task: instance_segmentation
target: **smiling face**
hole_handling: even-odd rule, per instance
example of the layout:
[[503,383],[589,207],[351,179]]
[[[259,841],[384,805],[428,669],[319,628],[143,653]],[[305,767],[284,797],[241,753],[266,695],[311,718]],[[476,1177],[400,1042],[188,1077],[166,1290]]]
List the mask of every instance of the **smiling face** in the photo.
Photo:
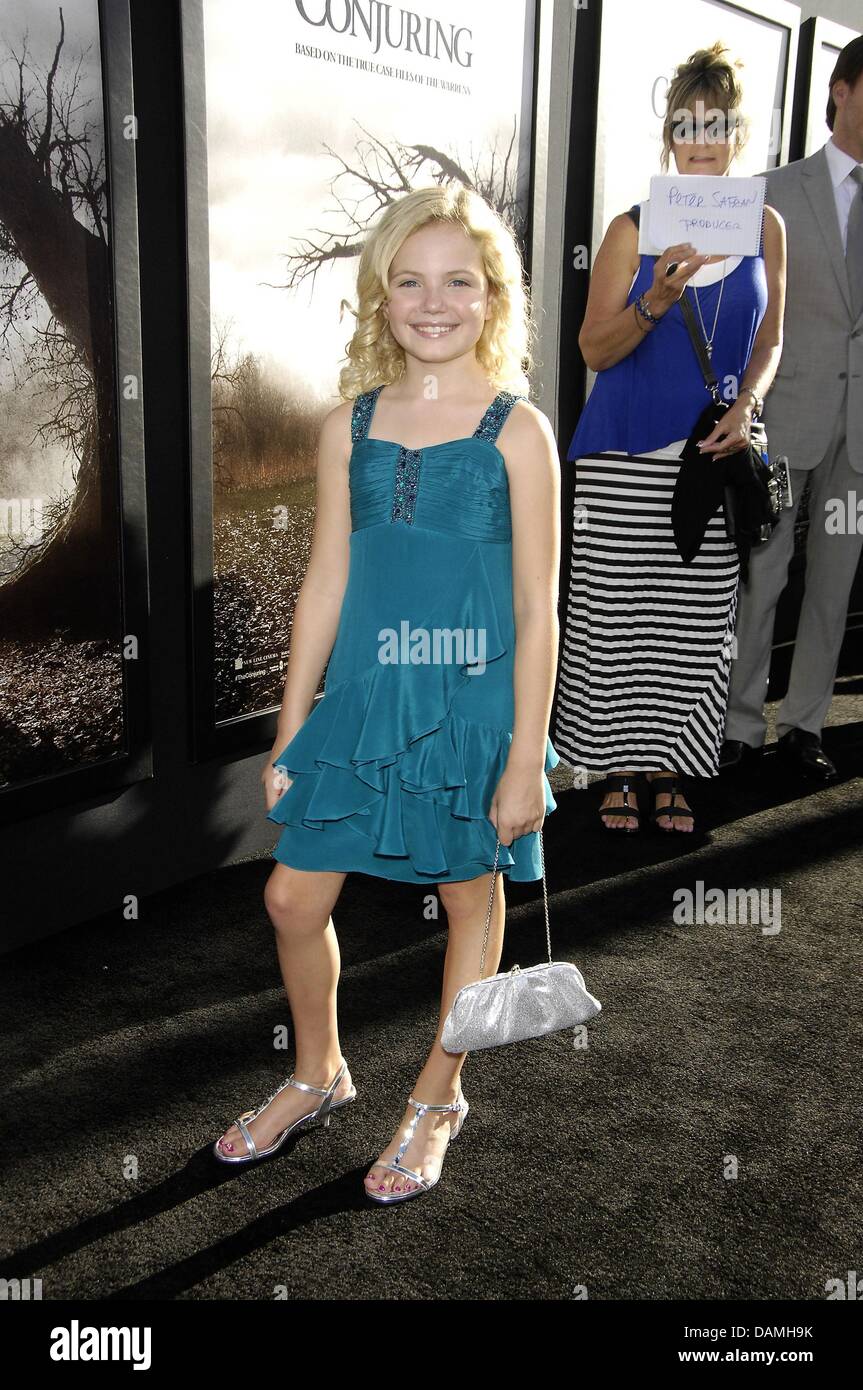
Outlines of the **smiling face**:
[[725,109],[709,100],[695,102],[692,109],[686,108],[676,112],[672,133],[671,151],[679,174],[726,175],[736,153],[735,135],[736,113]]
[[393,335],[405,351],[424,363],[441,363],[473,352],[492,311],[491,294],[479,249],[471,237],[460,227],[452,223],[436,222],[422,227],[405,239],[392,261],[389,270],[390,296],[383,309]]

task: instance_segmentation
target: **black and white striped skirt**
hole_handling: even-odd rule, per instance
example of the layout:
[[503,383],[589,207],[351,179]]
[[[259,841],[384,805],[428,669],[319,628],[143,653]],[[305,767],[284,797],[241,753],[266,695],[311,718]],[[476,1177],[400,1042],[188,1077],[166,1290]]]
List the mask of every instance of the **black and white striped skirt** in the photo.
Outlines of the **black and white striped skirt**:
[[671,768],[700,777],[716,775],[723,734],[732,655],[739,569],[736,547],[728,538],[722,511],[711,519],[701,549],[691,565],[684,564],[675,546],[671,523],[671,505],[682,442],[654,453],[634,456],[599,454],[577,459],[570,587],[562,646],[554,747],[571,766],[598,773],[621,769],[653,771]]

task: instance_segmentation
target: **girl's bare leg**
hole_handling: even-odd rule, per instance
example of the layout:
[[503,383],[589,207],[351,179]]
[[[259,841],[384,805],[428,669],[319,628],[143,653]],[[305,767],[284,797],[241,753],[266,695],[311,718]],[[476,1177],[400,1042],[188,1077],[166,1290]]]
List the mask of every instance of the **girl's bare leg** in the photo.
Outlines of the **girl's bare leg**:
[[[264,892],[265,905],[275,930],[279,963],[292,1018],[296,1051],[294,1069],[297,1080],[327,1088],[343,1062],[338,1038],[336,996],[341,963],[338,943],[330,914],[338,898],[346,876],[344,872],[297,870],[276,862]],[[317,1109],[323,1097],[288,1086],[248,1127],[258,1150],[268,1147],[294,1120]],[[221,1148],[231,1156],[244,1155],[248,1149],[237,1125],[232,1125],[221,1139]],[[347,1070],[333,1098],[338,1101],[351,1090],[351,1076]],[[260,1101],[238,1105],[238,1113],[254,1108]]]
[[[440,1046],[440,1037],[445,1019],[459,988],[478,980],[483,937],[492,874],[486,874],[472,880],[438,884],[440,896],[448,917],[448,943],[444,967],[441,1003],[436,1038],[411,1093],[416,1100],[431,1104],[442,1104],[457,1101],[460,1093],[460,1076],[467,1054],[450,1054]],[[401,1159],[403,1165],[432,1180],[439,1174],[449,1136],[459,1121],[459,1112],[428,1113],[419,1120],[412,1139]],[[413,1190],[418,1184],[378,1165],[393,1160],[417,1112],[408,1104],[398,1132],[366,1176],[365,1185],[376,1192]],[[502,952],[505,912],[504,876],[498,871],[483,972],[484,977],[496,973]]]

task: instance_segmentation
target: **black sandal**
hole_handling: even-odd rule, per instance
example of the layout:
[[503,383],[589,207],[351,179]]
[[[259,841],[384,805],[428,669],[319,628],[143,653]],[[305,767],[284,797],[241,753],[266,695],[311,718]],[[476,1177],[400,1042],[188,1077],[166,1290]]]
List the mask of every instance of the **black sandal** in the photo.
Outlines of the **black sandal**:
[[[617,807],[606,807],[598,812],[603,827],[607,832],[615,834],[636,834],[640,828],[640,811],[638,804],[637,788],[635,784],[638,774],[608,774],[606,778],[606,792],[620,792],[634,794],[636,801],[636,806],[632,807],[626,804],[626,795],[624,795],[624,805]],[[626,816],[636,819],[637,824],[635,828],[619,827],[612,827],[607,824],[604,817],[613,815]]]
[[[674,824],[666,830],[658,824],[659,817],[667,816],[673,820],[680,817],[691,818],[694,832],[694,813],[690,810],[675,805],[676,796],[683,796],[683,788],[681,776],[678,772],[660,772],[647,780],[652,799],[651,819],[656,829],[663,834],[677,834]],[[668,806],[657,810],[658,795],[670,795],[671,800]]]

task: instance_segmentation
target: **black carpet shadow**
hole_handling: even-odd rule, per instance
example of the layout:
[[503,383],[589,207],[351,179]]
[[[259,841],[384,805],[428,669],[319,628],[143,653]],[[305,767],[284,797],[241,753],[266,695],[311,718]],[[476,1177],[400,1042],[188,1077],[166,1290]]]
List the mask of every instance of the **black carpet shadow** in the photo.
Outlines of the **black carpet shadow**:
[[[701,845],[655,833],[617,842],[594,828],[591,794],[564,790],[545,830],[553,955],[576,961],[604,1008],[582,1040],[559,1034],[469,1057],[463,1084],[472,1109],[435,1190],[398,1206],[375,1208],[362,1191],[363,1175],[393,1134],[435,1028],[445,941],[444,921],[424,918],[425,890],[350,875],[335,914],[342,959],[339,1011],[342,1046],[358,1088],[358,1104],[261,1163],[222,1169],[208,1147],[240,1111],[260,1102],[292,1068],[292,1049],[274,1051],[274,1030],[290,1022],[260,895],[270,865],[257,861],[204,877],[145,904],[141,922],[123,928],[106,918],[5,958],[3,1021],[15,1073],[6,1099],[4,1275],[42,1276],[46,1299],[271,1299],[275,1285],[294,1298],[569,1299],[582,1284],[598,1299],[824,1298],[825,1282],[854,1268],[861,1239],[859,1016],[861,865],[859,850],[863,783],[848,779],[812,794],[768,782],[715,791],[716,824]],[[751,925],[681,926],[673,920],[673,894],[697,880],[720,887],[781,886],[783,930],[770,938]],[[541,883],[511,885],[503,967],[541,960],[545,952]],[[723,795],[741,801],[718,813]]]
[[[142,1225],[153,1218],[181,1208],[200,1194],[215,1190],[228,1183],[246,1180],[251,1171],[289,1161],[297,1145],[314,1137],[313,1131],[288,1140],[276,1154],[249,1165],[225,1165],[216,1160],[209,1144],[193,1156],[184,1168],[141,1193],[85,1220],[24,1247],[2,1261],[0,1277],[21,1278],[95,1244],[107,1236]],[[328,1199],[322,1206],[315,1202],[313,1193],[304,1194],[303,1201],[309,1200],[308,1213],[324,1214],[339,1209],[355,1209],[368,1203],[361,1186],[365,1170],[361,1168],[357,1183],[349,1184],[347,1177],[327,1185]],[[182,1282],[172,1283],[166,1270],[165,1293],[140,1293],[140,1297],[173,1297],[185,1286]],[[207,1273],[223,1266],[210,1262]],[[337,1190],[341,1193],[339,1203],[334,1202]],[[254,1241],[245,1248],[256,1248]]]

